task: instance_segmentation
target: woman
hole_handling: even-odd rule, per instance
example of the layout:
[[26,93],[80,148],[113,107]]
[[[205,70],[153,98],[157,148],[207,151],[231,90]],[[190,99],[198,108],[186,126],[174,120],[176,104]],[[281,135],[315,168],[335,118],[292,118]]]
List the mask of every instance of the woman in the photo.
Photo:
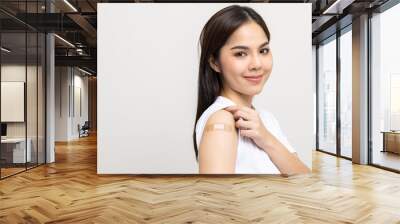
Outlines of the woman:
[[199,173],[205,174],[214,173],[224,174],[229,173],[246,173],[289,174],[308,173],[309,169],[302,163],[282,132],[277,121],[272,114],[266,111],[256,109],[252,104],[253,97],[261,92],[265,83],[268,79],[272,69],[272,54],[269,46],[270,36],[268,28],[260,15],[251,8],[234,5],[221,10],[211,17],[203,29],[200,37],[201,53],[199,71],[198,105],[197,110],[194,137],[195,152],[199,163]]

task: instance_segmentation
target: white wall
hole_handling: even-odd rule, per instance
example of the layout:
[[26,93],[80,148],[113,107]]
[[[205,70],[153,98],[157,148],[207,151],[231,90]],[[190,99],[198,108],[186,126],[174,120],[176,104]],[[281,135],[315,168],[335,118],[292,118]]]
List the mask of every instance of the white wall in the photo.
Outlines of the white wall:
[[[205,23],[214,13],[230,4],[109,4],[98,4],[98,158],[98,174],[197,173],[198,169],[194,154],[192,136],[197,103],[198,38]],[[263,16],[272,34],[271,44],[274,60],[273,72],[262,94],[255,98],[255,105],[273,112],[280,122],[282,128],[304,162],[311,168],[311,152],[314,147],[313,120],[313,78],[311,66],[311,4],[252,4],[242,4],[251,6]]]
[[68,73],[68,67],[55,67],[55,141],[68,141],[68,124],[67,122],[69,114],[68,113],[69,104],[68,102],[69,98],[68,93],[69,78]]
[[[71,109],[75,112],[73,113],[72,114],[71,125],[72,129],[71,130],[71,134],[73,138],[77,138],[79,137],[79,133],[77,128],[78,124],[83,125],[85,121],[88,121],[88,77],[86,76],[81,76],[84,74],[80,72],[81,71],[75,69],[74,74],[74,84],[73,82],[74,89],[74,103],[73,101],[74,107]],[[78,108],[81,107],[80,109]]]
[[[88,120],[88,77],[82,75],[84,74],[75,68],[69,67],[56,67],[55,94],[55,141],[67,141],[79,138],[77,124],[83,125],[84,122]],[[79,94],[77,90],[81,89],[81,97],[80,97],[82,108],[82,113],[80,114],[76,105],[79,105],[79,97],[75,97]]]

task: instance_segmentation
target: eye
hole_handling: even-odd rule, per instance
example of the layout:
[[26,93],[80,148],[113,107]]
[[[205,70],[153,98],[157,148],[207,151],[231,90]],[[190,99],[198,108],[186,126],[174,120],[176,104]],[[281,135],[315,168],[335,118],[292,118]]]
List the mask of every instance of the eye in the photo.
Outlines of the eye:
[[265,48],[261,49],[260,53],[263,54],[268,54],[269,53],[269,49],[268,48]]
[[247,55],[245,52],[241,51],[242,52],[236,52],[234,55],[234,56],[239,57],[243,57]]

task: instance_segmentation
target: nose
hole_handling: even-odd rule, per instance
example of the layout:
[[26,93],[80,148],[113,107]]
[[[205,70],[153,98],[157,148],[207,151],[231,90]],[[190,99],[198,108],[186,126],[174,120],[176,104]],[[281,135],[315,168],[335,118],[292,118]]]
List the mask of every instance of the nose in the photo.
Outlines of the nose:
[[250,64],[249,65],[249,69],[250,71],[254,70],[256,71],[260,69],[262,64],[261,61],[261,59],[259,55],[253,55],[251,58]]

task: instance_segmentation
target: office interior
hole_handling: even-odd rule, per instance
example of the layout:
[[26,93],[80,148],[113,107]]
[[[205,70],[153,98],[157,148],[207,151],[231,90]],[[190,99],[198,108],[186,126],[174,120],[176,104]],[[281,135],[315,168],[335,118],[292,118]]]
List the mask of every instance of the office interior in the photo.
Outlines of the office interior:
[[[1,52],[0,56],[1,106],[0,182],[5,185],[14,178],[21,176],[29,177],[30,171],[57,164],[58,148],[96,136],[97,129],[96,118],[96,84],[97,76],[96,51],[97,3],[163,3],[172,1],[52,0],[1,0],[0,5],[0,40]],[[397,54],[400,50],[400,33],[398,27],[400,20],[400,2],[395,0],[300,0],[286,1],[272,0],[260,1],[234,1],[238,3],[310,3],[312,7],[312,39],[313,65],[315,80],[315,153],[332,156],[339,161],[350,161],[352,166],[361,165],[375,168],[376,172],[387,172],[397,175],[400,171],[400,67]],[[225,1],[206,1],[210,2],[227,2]]]
[[[61,1],[6,1],[0,3],[1,74],[1,114],[0,179],[5,178],[44,164],[55,162],[54,149],[55,142],[65,142],[80,138],[89,133],[89,126],[92,133],[96,133],[96,121],[95,117],[96,109],[96,46],[95,29],[82,15],[74,14],[61,15],[62,13],[77,12],[71,9],[71,5]],[[93,32],[89,34],[74,21],[82,20]],[[95,16],[92,12],[91,20],[95,22]],[[94,10],[90,9],[83,9],[89,13]]]

